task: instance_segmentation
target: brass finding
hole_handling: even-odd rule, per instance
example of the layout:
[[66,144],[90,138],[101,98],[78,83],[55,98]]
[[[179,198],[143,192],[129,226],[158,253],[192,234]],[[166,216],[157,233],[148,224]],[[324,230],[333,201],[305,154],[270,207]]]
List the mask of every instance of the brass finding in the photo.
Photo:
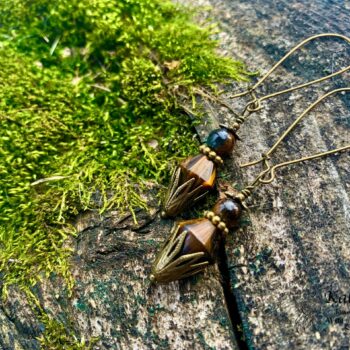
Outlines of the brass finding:
[[208,211],[204,213],[204,217],[205,217],[209,220],[219,229],[225,234],[226,237],[229,232],[225,222],[217,215],[212,211]]
[[243,123],[248,116],[254,112],[261,110],[263,108],[262,101],[287,93],[310,86],[311,85],[316,84],[348,71],[350,69],[350,65],[347,66],[335,72],[325,76],[302,84],[279,91],[259,97],[257,97],[255,92],[258,87],[288,58],[299,49],[304,46],[308,43],[316,39],[323,38],[336,38],[344,40],[350,44],[350,38],[344,35],[339,34],[335,33],[322,33],[309,37],[298,44],[294,47],[284,56],[253,86],[247,89],[246,91],[232,95],[231,98],[236,98],[245,96],[250,95],[251,99],[246,105],[240,115],[235,114],[236,117],[233,123],[235,125],[234,129],[238,130],[237,124],[239,125]]
[[219,165],[222,165],[224,162],[222,158],[218,155],[217,155],[215,151],[214,151],[209,147],[204,144],[199,147],[201,153],[205,155],[208,159],[212,160],[215,163]]
[[252,166],[262,163],[264,168],[264,170],[256,177],[254,181],[238,194],[236,198],[243,202],[246,198],[250,196],[253,190],[260,185],[271,183],[276,177],[276,170],[286,166],[326,156],[350,149],[350,144],[342,147],[327,151],[318,153],[300,158],[283,162],[272,166],[270,163],[271,155],[285,138],[289,135],[302,119],[323,100],[330,96],[340,92],[350,93],[350,87],[333,90],[325,94],[305,109],[279,138],[271,148],[267,152],[263,154],[261,158],[255,161],[240,165],[240,168]]

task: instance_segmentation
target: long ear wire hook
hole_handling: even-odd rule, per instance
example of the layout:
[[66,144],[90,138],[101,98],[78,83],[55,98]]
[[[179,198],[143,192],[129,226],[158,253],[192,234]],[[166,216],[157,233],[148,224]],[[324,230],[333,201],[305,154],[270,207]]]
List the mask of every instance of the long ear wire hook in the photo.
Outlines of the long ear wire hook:
[[281,142],[285,139],[287,135],[291,133],[292,131],[307,114],[313,109],[323,100],[330,96],[339,92],[349,92],[350,88],[340,88],[331,91],[325,94],[318,99],[302,112],[299,116],[288,128],[279,138],[271,148],[264,154],[263,154],[261,158],[255,161],[250,162],[245,164],[241,164],[240,167],[246,167],[255,165],[263,161],[267,158],[274,152]]
[[[333,154],[350,149],[350,145],[342,147],[336,149],[325,152],[321,152],[311,156],[305,157],[298,159],[284,162],[273,166],[268,169],[267,170],[259,180],[260,184],[268,184],[272,182],[276,177],[276,169],[281,168],[285,166],[305,161],[323,157],[329,155]],[[271,176],[267,179],[264,179],[264,178],[266,174],[268,174]]]
[[269,151],[263,154],[261,158],[255,161],[240,165],[242,168],[256,165],[262,162],[265,169],[256,177],[254,181],[241,192],[237,197],[242,201],[243,201],[250,196],[253,189],[262,184],[270,184],[276,177],[276,170],[285,166],[323,157],[350,149],[350,144],[346,146],[323,152],[280,163],[273,166],[269,164],[270,156],[276,149],[279,145],[291,132],[306,115],[322,101],[328,97],[340,92],[350,93],[350,87],[347,88],[341,88],[333,90],[325,94],[313,103],[299,115],[299,116],[289,127],[269,150]]
[[238,129],[240,124],[252,113],[257,111],[263,108],[261,104],[262,101],[275,97],[279,95],[301,89],[311,85],[319,83],[326,80],[343,73],[350,69],[350,65],[337,71],[323,77],[292,87],[282,90],[263,96],[259,98],[256,96],[255,91],[278,67],[300,48],[304,46],[308,43],[316,39],[325,37],[336,38],[344,40],[348,43],[350,43],[350,38],[344,35],[335,33],[322,33],[310,37],[304,40],[294,47],[284,56],[252,87],[245,91],[231,96],[231,98],[236,98],[245,96],[249,94],[251,97],[251,101],[249,101],[243,110],[242,115],[237,118],[235,122],[235,128]]

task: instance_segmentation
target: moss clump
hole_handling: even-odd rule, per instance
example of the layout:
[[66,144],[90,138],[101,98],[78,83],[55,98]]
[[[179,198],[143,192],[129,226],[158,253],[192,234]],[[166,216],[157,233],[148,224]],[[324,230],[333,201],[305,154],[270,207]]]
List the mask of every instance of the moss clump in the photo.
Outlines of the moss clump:
[[53,350],[91,350],[98,341],[99,339],[96,337],[91,337],[88,341],[84,339],[81,339],[71,331],[62,323],[54,319],[49,317],[45,314],[42,315],[41,320],[45,326],[45,331],[43,335],[38,338],[42,349]]
[[0,32],[0,176],[0,268],[3,274],[3,295],[9,284],[15,283],[25,289],[36,282],[43,271],[48,275],[53,271],[65,275],[69,281],[68,250],[63,247],[64,240],[75,231],[69,224],[69,218],[84,210],[97,208],[102,211],[112,207],[132,210],[137,207],[146,207],[141,195],[146,180],[162,183],[167,177],[168,164],[193,151],[196,143],[192,136],[191,125],[179,102],[181,96],[191,96],[197,86],[211,87],[213,83],[245,78],[243,64],[218,56],[215,51],[217,43],[211,39],[213,27],[200,27],[192,22],[193,13],[166,0],[58,0],[16,0],[0,2],[1,27]]

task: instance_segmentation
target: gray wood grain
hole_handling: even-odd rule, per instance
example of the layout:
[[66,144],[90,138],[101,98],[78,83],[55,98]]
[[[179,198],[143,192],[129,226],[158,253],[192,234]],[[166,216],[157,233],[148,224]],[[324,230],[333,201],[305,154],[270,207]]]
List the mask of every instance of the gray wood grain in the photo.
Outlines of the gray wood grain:
[[[232,290],[239,307],[246,343],[252,349],[348,349],[350,342],[350,303],[344,303],[344,296],[349,296],[350,246],[349,153],[326,159],[293,166],[278,172],[278,178],[276,182],[257,191],[250,202],[251,210],[247,213],[244,227],[232,236],[226,247]],[[214,16],[221,24],[222,32],[219,36],[223,43],[221,51],[244,60],[252,70],[258,69],[264,72],[289,49],[300,40],[319,32],[334,32],[350,34],[350,3],[342,1],[237,1],[212,0],[194,2],[212,6]],[[332,81],[269,101],[262,112],[251,117],[238,133],[242,139],[230,163],[226,162],[226,174],[231,182],[243,186],[259,172],[259,168],[239,170],[236,164],[256,159],[274,143],[283,130],[314,100],[330,89],[343,86],[350,86],[349,73]],[[343,145],[350,142],[350,96],[338,96],[326,101],[308,116],[275,154],[275,163]],[[291,58],[260,90],[261,95],[311,79],[349,64],[350,49],[344,43],[327,41],[310,45],[308,51],[303,50],[301,59]],[[230,118],[226,110],[221,110],[220,119]],[[244,102],[232,101],[238,110]],[[334,299],[342,297],[342,304],[330,298],[330,291]],[[232,92],[241,90],[242,86],[233,86]]]
[[[171,220],[161,220],[156,213],[158,187],[150,188],[149,197],[151,213],[137,212],[138,224],[116,212],[101,217],[97,213],[83,214],[76,220],[79,236],[66,244],[75,250],[70,264],[76,281],[72,297],[68,295],[60,277],[52,276],[33,288],[33,293],[39,298],[41,307],[79,339],[94,336],[101,337],[93,349],[234,349],[244,348],[244,343],[237,342],[233,329],[239,327],[249,349],[348,349],[350,340],[350,303],[327,302],[331,290],[334,297],[350,293],[349,273],[350,269],[350,186],[349,153],[322,160],[281,170],[276,182],[257,191],[249,202],[250,210],[245,216],[241,229],[228,240],[221,273],[216,265],[198,277],[162,286],[151,286],[147,277],[157,250],[169,232],[172,224]],[[181,0],[190,5],[212,5],[212,18],[220,23],[222,31],[217,36],[222,42],[221,52],[245,61],[250,69],[264,72],[294,44],[309,35],[324,31],[333,31],[350,34],[350,5],[348,1],[332,1],[196,0]],[[330,82],[269,101],[261,113],[251,116],[239,131],[241,141],[221,172],[220,186],[235,184],[242,188],[260,169],[239,170],[238,164],[258,157],[272,145],[276,138],[307,105],[326,90],[350,84],[349,73]],[[341,96],[326,102],[310,114],[276,154],[275,162],[340,145],[350,140],[350,100]],[[338,42],[325,41],[304,52],[301,59],[290,59],[261,90],[262,94],[312,78],[346,64],[350,51]],[[43,333],[44,327],[22,293],[13,286],[6,302],[0,305],[0,349],[40,349],[36,338]],[[226,109],[206,102],[207,120],[197,131],[202,140],[215,124],[231,117]],[[230,101],[229,95],[244,88],[245,84],[234,84],[227,91],[227,100],[239,110],[245,101]],[[196,209],[209,209],[208,203]],[[234,324],[230,323],[230,313]],[[239,311],[235,316],[237,304]]]
[[[99,337],[99,341],[92,347],[95,349],[237,349],[225,303],[218,266],[212,266],[206,274],[193,279],[162,286],[151,286],[148,278],[150,267],[161,244],[170,231],[173,221],[160,220],[157,214],[158,204],[154,199],[159,188],[153,188],[150,198],[151,214],[140,210],[137,214],[138,224],[134,223],[131,215],[122,215],[113,211],[101,216],[97,213],[86,213],[77,218],[78,238],[66,243],[74,250],[71,261],[71,268],[75,281],[73,294],[69,295],[61,278],[53,276],[36,285],[33,291],[45,313],[63,325],[70,334],[78,340],[83,338],[88,340],[92,337]],[[30,307],[25,296],[14,287],[10,290],[8,300],[0,306],[0,349],[39,349],[40,345],[36,338],[43,334],[45,327],[38,316],[37,309]],[[66,349],[67,344],[61,348]]]

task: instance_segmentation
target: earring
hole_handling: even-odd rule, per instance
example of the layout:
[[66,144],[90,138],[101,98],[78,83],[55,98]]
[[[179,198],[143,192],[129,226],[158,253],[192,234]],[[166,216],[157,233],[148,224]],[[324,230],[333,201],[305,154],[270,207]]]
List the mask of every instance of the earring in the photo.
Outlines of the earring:
[[315,154],[301,158],[283,162],[272,166],[270,163],[271,155],[285,138],[310,111],[322,101],[328,97],[339,92],[350,93],[350,88],[336,89],[325,94],[306,109],[300,115],[279,138],[275,143],[259,160],[240,166],[245,167],[256,165],[261,163],[265,169],[256,177],[254,181],[238,194],[217,201],[212,210],[205,213],[203,218],[178,222],[174,226],[170,236],[153,264],[152,271],[150,277],[151,281],[165,283],[184,278],[196,274],[204,269],[215,261],[218,246],[223,242],[230,229],[238,226],[239,219],[245,206],[245,201],[258,186],[271,183],[276,178],[276,170],[289,165],[323,157],[343,151],[350,150],[350,144],[345,146],[328,151]]
[[246,105],[240,114],[235,113],[235,120],[229,125],[220,125],[220,129],[213,130],[209,135],[205,144],[200,146],[200,154],[188,158],[178,165],[174,171],[163,204],[162,217],[172,217],[176,216],[185,209],[196,203],[214,188],[217,175],[217,168],[223,164],[223,158],[229,156],[232,152],[236,142],[239,138],[237,132],[242,124],[252,113],[262,110],[262,101],[321,82],[344,72],[350,69],[350,65],[329,75],[310,81],[300,85],[259,97],[256,96],[256,89],[291,55],[306,44],[313,40],[324,37],[338,38],[350,43],[350,38],[339,34],[325,33],[309,37],[300,43],[291,50],[272,67],[255,85],[244,92],[231,96],[231,98],[240,98],[249,95],[251,99]]

